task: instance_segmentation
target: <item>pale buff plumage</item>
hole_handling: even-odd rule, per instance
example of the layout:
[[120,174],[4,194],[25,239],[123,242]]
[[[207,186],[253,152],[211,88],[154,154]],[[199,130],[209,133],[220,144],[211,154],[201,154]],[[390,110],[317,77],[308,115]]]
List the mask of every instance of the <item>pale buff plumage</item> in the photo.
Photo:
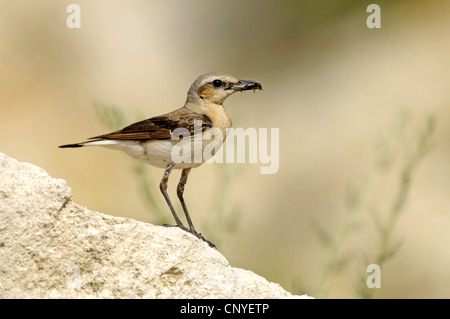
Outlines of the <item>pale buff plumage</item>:
[[[178,128],[184,128],[194,135],[194,121],[202,121],[201,131],[205,132],[212,129],[222,132],[222,144],[226,137],[226,130],[231,127],[232,122],[223,105],[226,98],[236,92],[248,90],[262,89],[261,84],[251,81],[240,80],[229,74],[218,72],[203,74],[196,79],[189,89],[184,106],[171,112],[132,124],[119,131],[94,137],[85,142],[59,146],[63,148],[69,148],[87,146],[101,146],[121,150],[136,159],[151,165],[166,169],[160,184],[161,190],[175,219],[177,226],[206,241],[202,235],[196,232],[189,215],[183,197],[184,186],[191,168],[197,167],[210,158],[204,158],[199,162],[192,161],[188,163],[174,163],[172,156],[173,147],[181,141],[173,139],[173,131]],[[167,183],[169,175],[172,169],[184,169],[177,189],[177,193],[189,224],[189,228],[185,227],[179,219],[167,194]],[[202,143],[202,149],[207,143]],[[212,246],[213,244],[207,241]]]

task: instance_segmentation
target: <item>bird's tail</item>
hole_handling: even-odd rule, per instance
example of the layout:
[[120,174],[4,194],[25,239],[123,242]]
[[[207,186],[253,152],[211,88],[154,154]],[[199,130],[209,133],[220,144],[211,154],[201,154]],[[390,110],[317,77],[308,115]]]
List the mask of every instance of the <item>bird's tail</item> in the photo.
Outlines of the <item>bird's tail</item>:
[[85,146],[100,146],[115,145],[116,143],[115,141],[111,140],[97,140],[93,141],[88,141],[79,143],[71,144],[67,144],[59,146],[59,148],[77,148]]
[[82,147],[85,145],[82,143],[78,143],[74,144],[67,144],[59,146],[59,148],[75,148]]

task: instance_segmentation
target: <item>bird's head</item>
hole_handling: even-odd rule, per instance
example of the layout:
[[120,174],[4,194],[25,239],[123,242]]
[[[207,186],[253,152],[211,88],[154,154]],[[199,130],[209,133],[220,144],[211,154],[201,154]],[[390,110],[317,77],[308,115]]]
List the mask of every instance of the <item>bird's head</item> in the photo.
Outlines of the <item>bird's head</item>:
[[258,89],[262,91],[262,87],[260,83],[253,81],[241,80],[231,75],[220,72],[214,72],[202,75],[195,80],[188,92],[187,102],[209,102],[220,105],[224,102],[226,98],[234,93],[249,90],[254,90]]

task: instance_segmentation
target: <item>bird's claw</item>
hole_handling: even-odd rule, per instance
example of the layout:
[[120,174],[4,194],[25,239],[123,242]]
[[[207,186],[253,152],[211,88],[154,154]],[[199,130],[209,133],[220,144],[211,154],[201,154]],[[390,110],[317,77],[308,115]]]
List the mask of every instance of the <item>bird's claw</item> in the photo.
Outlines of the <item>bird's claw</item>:
[[200,233],[199,233],[194,229],[190,229],[181,224],[180,225],[164,224],[162,225],[165,227],[178,227],[185,231],[189,233],[206,242],[210,247],[215,248],[217,247],[213,244],[213,243],[209,241]]

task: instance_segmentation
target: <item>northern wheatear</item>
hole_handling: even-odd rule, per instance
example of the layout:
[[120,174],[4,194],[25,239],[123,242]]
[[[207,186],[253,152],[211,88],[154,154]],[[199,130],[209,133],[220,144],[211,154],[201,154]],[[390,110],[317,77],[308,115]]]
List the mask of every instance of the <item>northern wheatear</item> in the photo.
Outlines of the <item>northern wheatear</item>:
[[[227,129],[231,127],[232,122],[225,110],[223,104],[227,97],[236,92],[251,90],[262,89],[261,83],[252,81],[240,80],[231,75],[219,72],[214,72],[202,75],[196,79],[189,89],[186,101],[183,107],[166,114],[150,118],[130,125],[118,131],[90,138],[86,141],[81,143],[62,145],[61,148],[73,148],[87,146],[102,146],[123,151],[132,157],[151,165],[165,169],[160,185],[160,189],[176,222],[176,226],[207,242],[210,246],[215,247],[212,243],[208,241],[199,233],[195,229],[183,198],[184,187],[191,169],[200,165],[209,158],[202,157],[201,161],[177,162],[173,160],[172,151],[175,145],[180,142],[174,135],[175,129],[186,129],[192,136],[190,141],[194,141],[196,135],[205,133],[210,130],[219,130],[222,134],[220,145],[225,141]],[[177,194],[190,228],[185,227],[177,215],[175,210],[167,193],[167,184],[170,173],[174,169],[183,169],[177,189]],[[206,144],[202,142],[201,147],[203,151]],[[200,123],[200,130],[195,128]]]

